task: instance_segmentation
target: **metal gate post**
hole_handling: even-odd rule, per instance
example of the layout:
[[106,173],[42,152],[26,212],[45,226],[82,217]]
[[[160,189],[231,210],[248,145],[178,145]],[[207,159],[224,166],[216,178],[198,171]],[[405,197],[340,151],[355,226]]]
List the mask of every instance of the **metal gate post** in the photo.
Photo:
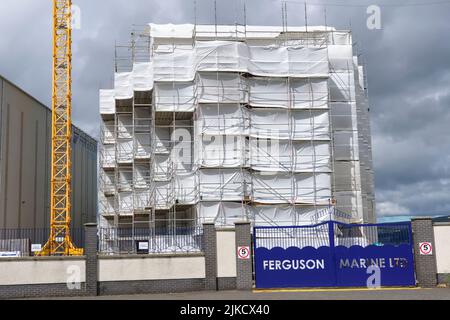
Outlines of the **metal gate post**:
[[333,285],[336,286],[337,286],[337,271],[336,266],[335,247],[334,228],[334,226],[335,222],[330,220],[328,223],[329,231],[329,243],[332,261],[332,268],[334,275],[334,281]]

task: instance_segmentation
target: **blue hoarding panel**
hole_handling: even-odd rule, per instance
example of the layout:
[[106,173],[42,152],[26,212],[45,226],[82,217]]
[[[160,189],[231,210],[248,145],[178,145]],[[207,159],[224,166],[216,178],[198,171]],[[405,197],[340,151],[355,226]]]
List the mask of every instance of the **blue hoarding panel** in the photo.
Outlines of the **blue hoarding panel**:
[[301,248],[293,247],[285,249],[279,247],[268,249],[261,247],[256,249],[255,260],[256,288],[263,288],[315,287],[326,287],[333,286],[335,282],[334,268],[335,264],[330,247],[321,247],[317,249],[310,247]]
[[[275,227],[255,227],[254,241],[255,245],[255,275],[257,288],[289,288],[312,287],[365,287],[369,285],[376,286],[415,286],[414,260],[412,244],[412,232],[410,223],[396,224],[350,225],[333,222],[328,222],[328,228],[324,229],[323,224],[311,226]],[[335,242],[349,242],[347,246],[335,246]],[[329,243],[329,246],[319,246],[323,243]],[[335,235],[335,229],[340,233]]]
[[412,247],[408,244],[396,246],[389,245],[381,246],[376,246],[372,245],[367,247],[353,246],[349,248],[340,246],[334,248],[336,266],[337,286],[353,286],[357,287],[366,286],[368,279],[376,270],[368,270],[368,266],[375,265],[380,272],[380,282],[381,286],[411,286],[415,285],[414,265]]

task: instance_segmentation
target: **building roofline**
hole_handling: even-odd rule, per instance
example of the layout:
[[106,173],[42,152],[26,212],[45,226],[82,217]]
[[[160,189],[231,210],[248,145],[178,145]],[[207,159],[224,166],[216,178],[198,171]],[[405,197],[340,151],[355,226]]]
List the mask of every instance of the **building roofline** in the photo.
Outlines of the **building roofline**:
[[[0,79],[6,82],[11,85],[22,93],[24,94],[42,107],[51,112],[53,110],[44,103],[29,93],[13,82],[4,76],[0,74]],[[92,139],[93,141],[98,142],[95,138],[91,136],[79,127],[72,123],[72,126],[84,134]]]

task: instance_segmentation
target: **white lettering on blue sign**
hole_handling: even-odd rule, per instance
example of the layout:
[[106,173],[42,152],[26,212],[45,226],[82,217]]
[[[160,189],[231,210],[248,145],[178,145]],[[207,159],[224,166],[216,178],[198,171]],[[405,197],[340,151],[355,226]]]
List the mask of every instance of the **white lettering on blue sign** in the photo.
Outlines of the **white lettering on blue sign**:
[[325,269],[325,263],[324,259],[313,259],[305,260],[300,260],[263,260],[263,269],[271,271],[278,270],[302,270],[309,269],[307,270],[320,269]]
[[403,258],[388,258],[388,265],[385,258],[361,258],[359,259],[340,259],[339,268],[341,269],[346,268],[355,269],[368,268],[371,266],[376,266],[380,268],[397,268],[395,267],[403,268],[407,266],[407,259]]

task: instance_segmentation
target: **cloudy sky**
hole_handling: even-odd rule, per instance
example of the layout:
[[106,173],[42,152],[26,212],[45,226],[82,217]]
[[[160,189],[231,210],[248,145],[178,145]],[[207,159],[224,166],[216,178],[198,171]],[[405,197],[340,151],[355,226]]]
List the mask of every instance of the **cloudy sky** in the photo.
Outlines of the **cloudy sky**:
[[[413,215],[450,215],[450,0],[308,0],[308,25],[325,25],[325,10],[327,24],[340,28],[352,28],[356,45],[367,65],[373,136],[378,217]],[[139,26],[148,23],[194,23],[194,0],[73,0],[81,11],[81,29],[74,32],[74,65],[73,76],[74,108],[73,115],[75,124],[97,138],[99,127],[98,102],[98,89],[112,87],[114,44],[127,42],[134,25]],[[0,73],[46,104],[51,105],[51,0],[0,0]],[[247,24],[281,25],[281,0],[246,0]],[[243,21],[243,0],[217,0],[217,22],[225,24]],[[197,23],[214,23],[214,0],[197,0]],[[304,25],[304,9],[303,0],[288,1],[288,25]],[[374,4],[381,6],[381,30],[367,29],[367,7]]]

